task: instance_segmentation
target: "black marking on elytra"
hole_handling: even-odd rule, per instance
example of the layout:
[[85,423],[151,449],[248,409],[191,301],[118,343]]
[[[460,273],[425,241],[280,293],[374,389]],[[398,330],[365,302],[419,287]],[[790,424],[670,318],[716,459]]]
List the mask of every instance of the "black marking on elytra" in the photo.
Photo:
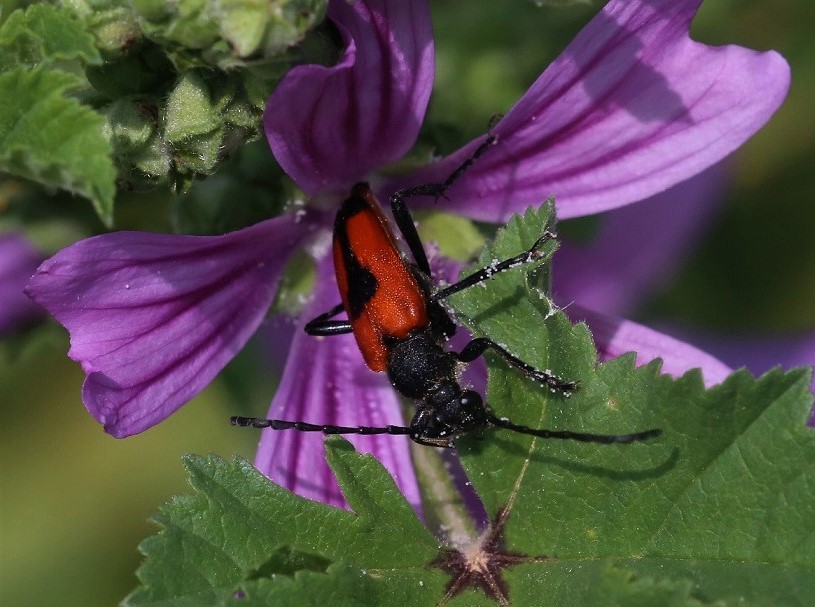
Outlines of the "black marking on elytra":
[[368,269],[361,266],[354,256],[346,256],[346,266],[348,277],[350,287],[348,291],[349,315],[350,319],[358,319],[367,304],[377,291],[378,285],[376,278]]
[[357,214],[365,210],[369,210],[368,205],[357,190],[362,184],[357,184],[352,191],[351,196],[346,200],[336,218],[334,228],[334,234],[341,244],[342,253],[349,284],[348,289],[349,319],[354,320],[360,317],[366,305],[377,292],[378,282],[373,273],[362,265],[354,254],[348,237],[347,226],[348,221]]

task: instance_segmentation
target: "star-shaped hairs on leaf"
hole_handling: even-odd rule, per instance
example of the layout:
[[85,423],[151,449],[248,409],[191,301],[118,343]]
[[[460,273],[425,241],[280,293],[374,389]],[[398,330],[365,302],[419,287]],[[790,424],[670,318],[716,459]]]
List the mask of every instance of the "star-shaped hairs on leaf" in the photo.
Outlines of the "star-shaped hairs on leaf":
[[478,589],[503,607],[511,605],[508,586],[502,575],[503,569],[526,563],[540,563],[550,559],[546,556],[531,556],[508,550],[505,544],[504,529],[509,512],[502,507],[486,530],[471,544],[463,547],[442,549],[430,566],[446,571],[451,577],[443,600],[449,600],[468,589]]
[[[41,265],[26,291],[71,332],[71,355],[87,373],[82,398],[90,413],[114,436],[125,437],[157,424],[204,389],[259,327],[274,297],[280,274],[291,254],[305,247],[316,257],[318,284],[334,285],[323,247],[336,207],[355,181],[370,180],[382,199],[399,187],[444,179],[485,139],[481,136],[445,158],[395,180],[377,176],[374,171],[401,158],[414,143],[425,114],[434,79],[434,44],[427,2],[394,0],[329,0],[327,16],[340,32],[344,48],[335,66],[301,65],[287,73],[270,97],[264,117],[266,135],[277,161],[309,197],[304,208],[224,236],[200,237],[116,232],[75,243]],[[611,0],[493,128],[499,142],[449,191],[444,209],[478,220],[498,223],[554,194],[561,219],[589,214],[639,201],[686,179],[732,152],[768,120],[786,95],[790,69],[780,55],[732,46],[712,47],[690,40],[688,29],[702,0]],[[371,416],[371,406],[383,423],[401,423],[401,413],[384,377],[374,375],[362,382],[317,386],[307,394],[288,385],[296,368],[314,368],[327,378],[338,364],[354,382],[366,372],[362,359],[343,341],[321,341],[296,333],[280,389],[267,416],[288,419],[307,409],[313,423],[335,423],[338,404],[354,399],[349,416]],[[255,463],[262,472],[298,493],[336,505],[346,504],[325,462],[320,436],[288,438],[266,431]],[[419,491],[408,460],[407,438],[390,437],[386,449],[373,437],[352,437],[355,447],[383,458],[401,488],[416,505]],[[335,289],[325,288],[306,306],[302,318],[332,307],[338,300]],[[676,370],[707,364],[711,359],[691,354]],[[649,344],[678,344],[649,338]],[[674,352],[660,351],[669,362]],[[416,206],[433,205],[431,197]]]

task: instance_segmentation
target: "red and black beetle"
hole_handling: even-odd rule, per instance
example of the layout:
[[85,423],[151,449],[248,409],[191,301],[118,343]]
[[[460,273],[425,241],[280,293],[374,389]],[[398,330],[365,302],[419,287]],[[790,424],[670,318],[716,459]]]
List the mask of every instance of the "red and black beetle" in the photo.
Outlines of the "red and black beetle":
[[[544,438],[570,439],[598,443],[627,443],[649,439],[662,433],[657,429],[623,435],[604,435],[530,428],[496,416],[476,391],[461,388],[457,378],[458,365],[470,362],[490,349],[529,378],[567,395],[577,388],[576,383],[563,380],[547,372],[535,369],[489,339],[475,337],[459,352],[444,349],[446,343],[456,330],[456,325],[440,302],[451,295],[489,279],[493,274],[542,258],[541,246],[555,235],[545,232],[527,251],[474,273],[448,287],[438,288],[432,283],[430,266],[405,200],[415,196],[443,197],[446,191],[496,140],[490,136],[444,183],[421,185],[398,191],[390,197],[391,210],[399,230],[413,257],[413,263],[406,260],[399,249],[391,225],[367,183],[357,183],[336,216],[333,237],[333,260],[342,303],[306,324],[305,331],[311,336],[326,336],[353,333],[365,361],[372,371],[387,373],[392,384],[399,393],[416,401],[418,409],[409,426],[349,427],[234,416],[230,421],[233,425],[280,430],[318,431],[327,434],[381,434],[406,435],[421,445],[451,447],[455,438],[472,431],[495,427]],[[348,320],[331,320],[344,311]]]

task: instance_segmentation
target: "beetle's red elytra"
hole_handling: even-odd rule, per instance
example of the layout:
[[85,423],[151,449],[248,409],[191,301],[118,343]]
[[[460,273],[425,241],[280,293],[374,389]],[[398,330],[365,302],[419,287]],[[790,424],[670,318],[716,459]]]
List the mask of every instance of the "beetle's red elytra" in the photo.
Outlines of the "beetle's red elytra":
[[412,332],[426,328],[429,324],[427,296],[416,276],[401,254],[389,225],[376,198],[367,183],[359,183],[353,188],[350,196],[343,204],[337,216],[334,228],[333,253],[336,276],[342,303],[358,345],[368,367],[378,373],[387,370],[389,350],[388,341],[406,339]]

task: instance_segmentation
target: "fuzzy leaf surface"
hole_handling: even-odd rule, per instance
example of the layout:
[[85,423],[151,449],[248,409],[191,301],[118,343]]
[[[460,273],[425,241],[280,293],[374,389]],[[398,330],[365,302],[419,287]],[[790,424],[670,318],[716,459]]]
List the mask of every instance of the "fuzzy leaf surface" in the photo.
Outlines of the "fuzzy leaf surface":
[[0,89],[3,93],[0,103],[0,170],[36,181],[48,186],[61,188],[90,199],[102,220],[107,224],[111,223],[115,190],[114,181],[116,173],[111,160],[111,146],[104,134],[104,120],[99,114],[64,94],[80,84],[79,79],[72,74],[40,66],[36,68],[16,67],[0,74]]
[[24,10],[14,11],[0,27],[0,72],[21,65],[25,65],[32,68],[43,63],[78,60],[86,64],[95,64],[102,60],[94,44],[93,36],[87,32],[83,24],[68,13],[48,4],[35,4]]
[[[382,466],[371,457],[357,455],[350,444],[340,439],[330,442],[329,451],[333,468],[342,481],[354,513],[332,508],[299,497],[272,484],[244,460],[230,464],[218,458],[190,456],[185,460],[196,495],[176,498],[154,518],[163,530],[140,545],[147,559],[137,574],[144,585],[128,598],[124,605],[225,605],[239,592],[252,604],[294,604],[298,596],[304,601],[322,601],[334,585],[341,596],[361,592],[369,596],[368,585],[374,585],[381,594],[380,580],[395,579],[392,585],[397,592],[404,575],[425,575],[428,581],[425,599],[440,591],[444,580],[442,574],[424,571],[424,564],[432,559],[439,545],[430,533],[422,526]],[[303,585],[313,591],[313,599],[300,596]],[[329,568],[329,563],[345,563],[342,567]]]

